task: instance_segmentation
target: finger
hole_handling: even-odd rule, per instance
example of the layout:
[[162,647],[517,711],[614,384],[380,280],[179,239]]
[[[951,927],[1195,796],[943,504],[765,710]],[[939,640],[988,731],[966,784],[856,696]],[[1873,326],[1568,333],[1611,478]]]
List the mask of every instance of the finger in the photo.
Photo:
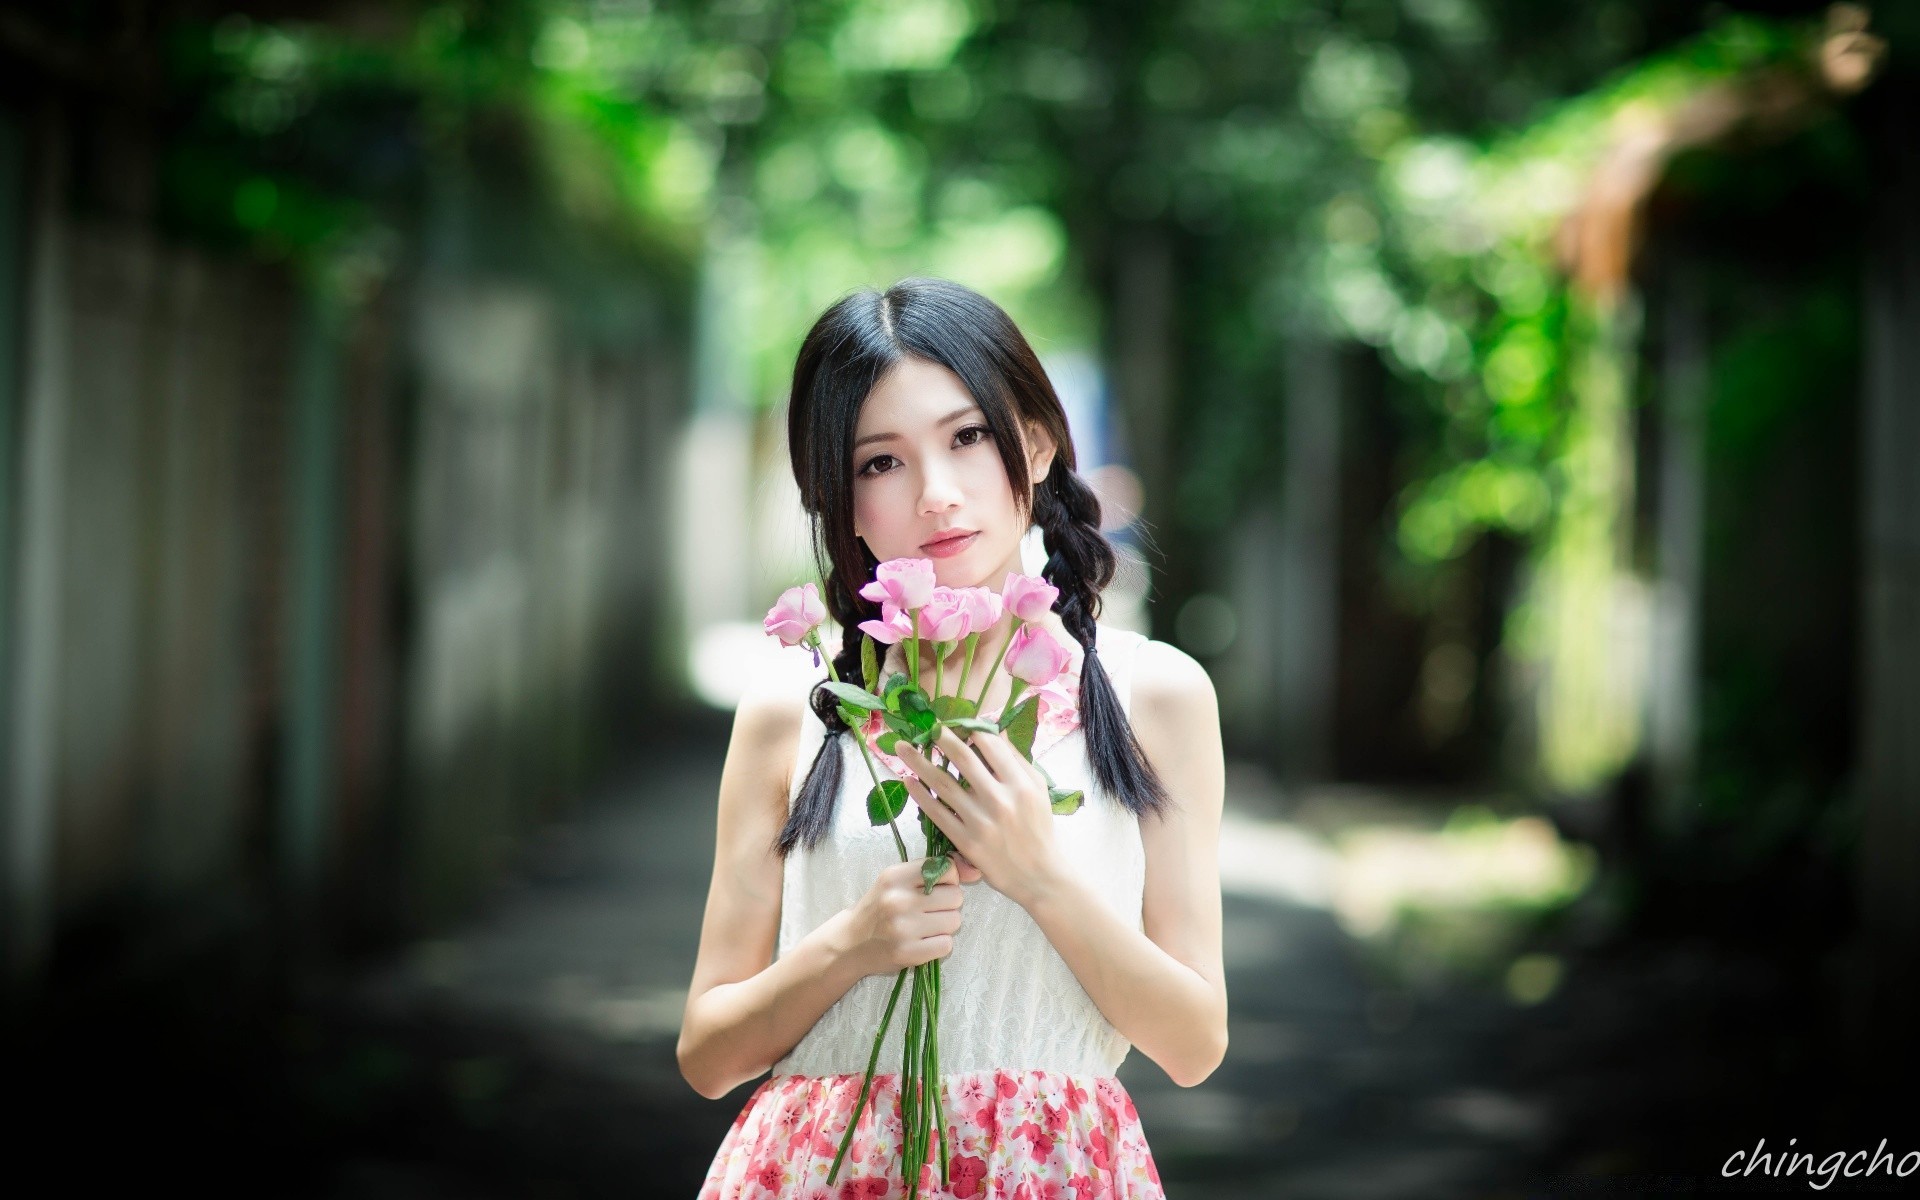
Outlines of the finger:
[[907,743],[902,742],[896,748],[899,755],[912,769],[924,787],[930,790],[937,800],[955,813],[962,822],[972,813],[972,801],[967,792],[952,775]]
[[949,873],[943,873],[935,887],[931,892],[924,893],[925,901],[924,911],[942,911],[960,908],[965,894],[957,880]]
[[943,728],[937,743],[967,778],[974,780],[993,779],[998,782],[1000,775],[990,764],[983,761],[970,744],[951,728]]
[[983,877],[983,873],[960,853],[956,850],[952,856],[954,864],[957,870],[959,882],[963,884],[974,882]]
[[1011,780],[1023,777],[1039,778],[1038,770],[1011,743],[1004,733],[980,734],[974,748],[1000,780]]
[[921,779],[910,778],[903,781],[910,795],[924,814],[958,847],[959,839],[956,834],[964,825],[964,820],[956,813],[938,796],[930,791]]

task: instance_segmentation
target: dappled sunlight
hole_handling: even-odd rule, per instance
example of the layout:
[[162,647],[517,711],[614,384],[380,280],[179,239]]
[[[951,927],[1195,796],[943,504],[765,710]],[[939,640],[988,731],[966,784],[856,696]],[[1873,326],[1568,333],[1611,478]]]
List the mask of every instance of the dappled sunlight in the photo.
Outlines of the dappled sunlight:
[[[1222,821],[1220,864],[1223,889],[1227,894],[1327,911],[1343,932],[1368,946],[1387,969],[1414,982],[1442,982],[1453,975],[1497,979],[1515,1000],[1531,1004],[1549,995],[1559,983],[1558,960],[1517,954],[1521,940],[1537,919],[1579,898],[1594,879],[1598,858],[1590,846],[1563,841],[1546,819],[1533,815],[1501,817],[1485,804],[1459,803],[1441,820],[1427,810],[1378,799],[1343,816],[1339,802],[1308,801],[1303,820],[1253,815],[1230,806]],[[1229,946],[1242,958],[1266,956],[1244,930],[1238,938],[1229,930]]]

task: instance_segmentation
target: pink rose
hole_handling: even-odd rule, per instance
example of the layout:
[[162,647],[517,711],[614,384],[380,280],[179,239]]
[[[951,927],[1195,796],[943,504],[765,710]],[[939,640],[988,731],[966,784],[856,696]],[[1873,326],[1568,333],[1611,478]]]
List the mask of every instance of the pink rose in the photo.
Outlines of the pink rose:
[[1006,609],[1013,612],[1017,619],[1024,622],[1033,620],[1051,609],[1059,595],[1058,588],[1038,577],[1009,572],[1000,595]]
[[879,602],[889,602],[904,610],[917,609],[925,605],[932,595],[935,585],[935,575],[933,561],[927,558],[897,558],[878,564],[875,580],[859,589],[862,597]]
[[815,583],[807,583],[785,590],[763,620],[764,631],[777,638],[785,646],[793,646],[801,643],[828,615]]
[[1014,634],[1008,649],[1005,664],[1010,675],[1034,686],[1046,685],[1062,673],[1072,661],[1069,652],[1043,628],[1023,624]]
[[957,641],[968,633],[969,612],[960,593],[956,589],[937,585],[919,613],[920,636],[931,642],[942,643]]
[[908,615],[889,604],[883,606],[883,619],[878,621],[870,620],[859,622],[858,628],[882,644],[893,645],[912,635],[912,624]]
[[997,624],[1004,614],[1004,603],[1002,597],[989,588],[976,586],[959,589],[963,605],[968,617],[967,634],[981,633]]

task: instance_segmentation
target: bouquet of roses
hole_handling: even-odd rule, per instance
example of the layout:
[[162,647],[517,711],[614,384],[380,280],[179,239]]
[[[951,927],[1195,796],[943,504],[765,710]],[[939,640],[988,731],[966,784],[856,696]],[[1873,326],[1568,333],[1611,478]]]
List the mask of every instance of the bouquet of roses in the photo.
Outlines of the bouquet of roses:
[[[875,754],[887,759],[897,777],[906,769],[892,753],[903,741],[953,775],[934,743],[944,727],[963,732],[1001,732],[1031,762],[1044,694],[1060,707],[1057,680],[1071,661],[1068,651],[1043,628],[1028,623],[1053,606],[1059,591],[1041,578],[1010,572],[1000,594],[984,587],[952,588],[935,585],[932,559],[903,558],[884,561],[859,594],[882,605],[881,619],[861,622],[861,681],[840,680],[830,660],[825,688],[839,701],[839,713],[855,735],[873,783],[866,806],[872,825],[890,825],[902,862],[910,857],[896,822],[910,796],[900,778],[881,778]],[[917,1196],[930,1125],[938,1132],[941,1186],[948,1185],[947,1145],[939,1098],[937,1035],[941,959],[900,971],[886,1007],[854,1111],[828,1177],[831,1184],[853,1138],[902,986],[912,972],[900,1095],[908,1198]],[[768,613],[763,627],[785,645],[808,647],[817,666],[822,660],[819,626],[827,614],[813,583],[789,589]],[[918,816],[927,847],[922,879],[928,893],[953,860],[954,845],[923,811]],[[1010,614],[1013,632],[970,699],[967,686],[979,637]],[[1003,663],[1013,682],[999,714],[985,717],[978,710]],[[902,644],[908,671],[881,678],[878,645]],[[1054,813],[1071,814],[1081,805],[1083,793],[1058,787],[1046,775]],[[951,694],[944,689],[945,657],[964,642],[961,673]],[[931,691],[922,685],[922,648],[932,656],[934,679]]]

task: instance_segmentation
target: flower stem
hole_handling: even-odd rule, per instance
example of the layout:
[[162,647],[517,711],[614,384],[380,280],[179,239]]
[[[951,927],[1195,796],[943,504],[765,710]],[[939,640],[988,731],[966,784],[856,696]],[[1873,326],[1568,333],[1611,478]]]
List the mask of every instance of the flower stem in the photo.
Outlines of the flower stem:
[[834,1182],[841,1163],[850,1145],[871,1086],[885,1034],[888,1028],[901,991],[909,972],[909,968],[902,968],[898,973],[887,1004],[879,1032],[876,1036],[860,1092],[846,1131],[829,1172],[828,1183]]
[[954,694],[964,697],[972,663],[980,636],[978,632],[971,634],[966,638],[962,672]]
[[930,1015],[930,1028],[927,1040],[929,1064],[928,1071],[931,1094],[931,1115],[937,1133],[938,1157],[942,1188],[949,1187],[947,1145],[943,1109],[941,1101],[941,1077],[938,1063],[937,1034],[940,1005],[941,983],[941,960],[935,959],[931,964]]
[[1013,640],[1013,636],[1023,622],[1017,618],[1013,618],[1007,639],[1000,648],[999,652],[984,678],[976,703],[976,710],[984,706],[984,698],[993,678],[1004,660]]
[[[858,730],[853,730],[854,738],[859,747],[875,787],[880,787],[881,783],[872,754],[864,738]],[[889,815],[888,824],[893,835],[902,862],[909,861],[909,854],[895,819]]]

